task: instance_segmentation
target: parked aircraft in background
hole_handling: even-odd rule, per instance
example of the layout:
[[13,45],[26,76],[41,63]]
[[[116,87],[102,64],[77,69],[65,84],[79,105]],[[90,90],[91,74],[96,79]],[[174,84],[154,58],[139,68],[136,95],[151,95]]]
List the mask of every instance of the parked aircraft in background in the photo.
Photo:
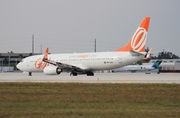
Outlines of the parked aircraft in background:
[[135,73],[137,71],[144,71],[146,73],[151,73],[151,71],[156,71],[159,75],[159,68],[162,61],[163,60],[158,60],[152,65],[128,65],[120,68],[114,69],[113,68],[112,72],[122,72],[129,71],[133,73]]
[[94,75],[93,71],[102,70],[108,70],[117,68],[122,67],[126,65],[131,64],[143,59],[147,54],[145,51],[146,42],[148,30],[150,19],[150,17],[145,17],[140,24],[136,31],[127,45],[114,51],[115,52],[106,52],[78,53],[58,54],[49,54],[48,56],[48,47],[44,56],[42,55],[37,55],[28,57],[24,59],[19,63],[17,64],[17,68],[22,71],[26,72],[30,72],[29,73],[30,76],[32,72],[43,71],[45,74],[50,75],[57,75],[61,73],[62,72],[70,72],[70,75],[76,76],[79,74],[87,74],[87,76],[92,76]]

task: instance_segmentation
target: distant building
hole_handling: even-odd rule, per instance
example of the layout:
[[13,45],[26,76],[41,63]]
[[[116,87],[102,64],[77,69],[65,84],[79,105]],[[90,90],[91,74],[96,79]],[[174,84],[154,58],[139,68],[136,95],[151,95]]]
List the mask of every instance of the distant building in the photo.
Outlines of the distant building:
[[0,72],[13,72],[14,71],[14,67],[12,66],[7,67],[9,66],[0,66]]
[[[18,63],[24,58],[32,55],[32,53],[0,53],[0,66],[16,65]],[[41,54],[39,53],[35,53],[34,55]]]

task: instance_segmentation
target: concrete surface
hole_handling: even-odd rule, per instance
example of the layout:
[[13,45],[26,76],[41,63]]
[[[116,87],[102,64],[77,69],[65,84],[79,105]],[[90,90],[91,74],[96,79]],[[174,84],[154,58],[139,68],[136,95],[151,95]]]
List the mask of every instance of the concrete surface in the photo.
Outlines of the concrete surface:
[[95,75],[93,76],[80,75],[76,76],[70,76],[69,73],[62,73],[59,75],[46,75],[42,73],[33,73],[32,76],[28,76],[28,74],[27,73],[17,72],[9,72],[5,73],[0,73],[0,82],[71,82],[90,83],[176,83],[180,84],[180,73],[163,73],[159,74],[153,73],[149,74],[139,73],[95,73]]

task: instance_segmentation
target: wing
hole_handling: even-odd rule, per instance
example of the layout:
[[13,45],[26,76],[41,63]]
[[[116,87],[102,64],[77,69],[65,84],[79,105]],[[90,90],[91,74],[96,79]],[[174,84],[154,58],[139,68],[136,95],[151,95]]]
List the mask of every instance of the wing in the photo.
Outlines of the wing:
[[48,60],[48,54],[49,50],[50,49],[46,48],[46,52],[45,53],[42,61],[43,61],[52,65],[57,66],[61,69],[63,70],[70,71],[83,72],[91,70],[90,69],[90,68],[82,64],[68,64],[59,62],[51,61],[53,60]]
[[81,64],[77,65],[71,64],[67,64],[59,62],[57,62],[50,60],[42,60],[45,62],[51,64],[55,66],[58,66],[60,69],[68,71],[72,71],[83,72],[91,70],[89,68],[89,67],[86,66]]

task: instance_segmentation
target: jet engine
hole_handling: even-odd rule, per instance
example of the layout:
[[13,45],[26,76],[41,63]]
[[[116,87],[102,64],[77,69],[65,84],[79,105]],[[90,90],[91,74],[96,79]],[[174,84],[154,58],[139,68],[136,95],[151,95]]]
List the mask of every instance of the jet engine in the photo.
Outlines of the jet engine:
[[43,72],[47,75],[58,75],[63,71],[61,69],[56,66],[48,66],[44,68]]

